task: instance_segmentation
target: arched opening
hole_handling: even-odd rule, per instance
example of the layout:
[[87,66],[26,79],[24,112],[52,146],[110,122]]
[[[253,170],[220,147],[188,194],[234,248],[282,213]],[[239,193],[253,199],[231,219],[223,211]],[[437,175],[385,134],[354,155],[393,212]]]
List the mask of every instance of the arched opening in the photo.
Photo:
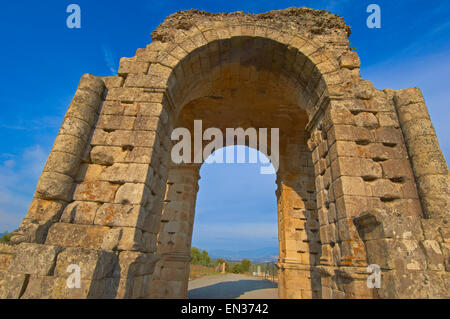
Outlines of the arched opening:
[[[208,252],[211,260],[208,264],[207,258],[195,258],[201,260],[191,260],[189,283],[188,298],[197,299],[208,298],[234,298],[250,296],[257,294],[267,298],[278,298],[277,283],[266,281],[261,281],[259,277],[251,277],[241,274],[216,275],[225,270],[217,261],[218,257],[227,260],[227,271],[231,272],[232,265],[239,265],[243,258],[251,261],[252,270],[259,265],[259,269],[269,262],[274,262],[278,260],[278,229],[276,195],[276,174],[274,168],[272,174],[261,174],[261,167],[267,167],[268,158],[256,150],[241,146],[232,146],[215,151],[209,159],[221,157],[225,160],[227,148],[233,148],[234,154],[234,164],[204,162],[200,170],[199,190],[197,196],[191,246]],[[263,160],[256,163],[249,163],[250,152],[258,152],[258,158]],[[245,152],[245,163],[238,163],[237,152]],[[247,274],[247,270],[235,266],[234,273],[244,272]],[[214,275],[206,277],[202,276],[209,273]]]
[[[229,128],[256,132],[258,143],[264,137],[261,129],[267,129],[266,151],[277,171],[277,197],[279,236],[279,253],[278,266],[280,270],[279,293],[280,298],[308,298],[320,296],[320,277],[315,268],[319,261],[321,252],[316,200],[314,169],[310,152],[307,146],[308,133],[306,127],[308,120],[307,110],[316,104],[324,90],[323,81],[313,63],[297,50],[266,38],[237,37],[211,42],[186,56],[174,69],[169,79],[169,92],[173,112],[171,117],[173,128],[182,128],[190,133],[191,145],[200,144],[203,150],[213,138],[204,136],[204,132],[212,128],[222,133],[216,138],[221,146],[242,145],[255,147],[249,134],[242,139],[226,137]],[[161,230],[158,236],[158,252],[162,257],[155,270],[153,286],[153,297],[159,298],[172,297],[186,297],[191,238],[199,174],[199,168],[205,158],[199,157],[192,146],[187,161],[169,164],[167,187],[162,216]],[[272,134],[273,128],[278,129],[278,134]],[[172,147],[178,143],[172,140]]]
[[[168,82],[168,94],[175,109],[175,122],[181,110],[196,103],[198,108],[209,104],[208,112],[213,112],[218,116],[224,114],[213,107],[225,102],[239,110],[245,103],[250,111],[260,111],[273,102],[279,106],[278,112],[286,112],[289,116],[290,108],[295,107],[306,111],[309,115],[315,109],[326,88],[324,80],[317,66],[310,59],[297,49],[267,38],[238,36],[209,42],[185,56],[175,67],[170,74]],[[229,112],[233,115],[233,124],[238,124],[235,112]]]

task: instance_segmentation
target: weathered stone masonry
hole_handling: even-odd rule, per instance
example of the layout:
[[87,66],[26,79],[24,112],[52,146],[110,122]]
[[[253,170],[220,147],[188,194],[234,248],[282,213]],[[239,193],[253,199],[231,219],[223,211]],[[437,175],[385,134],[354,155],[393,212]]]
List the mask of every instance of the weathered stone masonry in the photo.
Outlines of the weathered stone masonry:
[[[280,168],[277,174],[277,186],[280,254],[278,264],[280,271],[279,296],[285,298],[450,298],[449,172],[420,91],[414,88],[402,90],[375,90],[370,82],[360,79],[360,59],[349,47],[348,37],[351,31],[341,18],[326,12],[301,7],[254,15],[241,13],[213,14],[192,10],[171,15],[152,34],[152,42],[133,57],[121,59],[118,77],[83,76],[70,106],[37,186],[33,201],[20,227],[13,235],[11,246],[0,245],[0,298],[186,298],[190,248],[196,200],[199,164],[174,165],[169,158],[171,147],[170,135],[174,127],[192,128],[194,119],[202,119],[205,127],[280,127]],[[382,270],[382,287],[370,290],[366,284],[368,264],[378,264]],[[82,288],[67,289],[67,266],[78,263],[82,270]]]

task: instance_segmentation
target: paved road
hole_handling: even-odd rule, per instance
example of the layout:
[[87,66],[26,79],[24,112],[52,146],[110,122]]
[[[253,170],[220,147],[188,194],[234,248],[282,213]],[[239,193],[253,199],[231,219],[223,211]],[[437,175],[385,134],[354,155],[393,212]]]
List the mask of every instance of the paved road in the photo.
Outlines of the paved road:
[[277,283],[258,279],[244,275],[234,274],[226,274],[222,275],[207,276],[189,281],[188,290],[188,298],[193,299],[278,299],[278,294]]

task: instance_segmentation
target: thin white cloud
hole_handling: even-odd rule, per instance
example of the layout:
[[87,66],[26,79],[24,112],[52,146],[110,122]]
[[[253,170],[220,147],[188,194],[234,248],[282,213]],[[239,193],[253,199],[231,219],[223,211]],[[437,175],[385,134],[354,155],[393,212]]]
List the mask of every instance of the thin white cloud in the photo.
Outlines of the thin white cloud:
[[110,48],[105,45],[102,45],[102,46],[104,57],[105,62],[109,70],[111,71],[112,75],[116,75],[117,73],[117,68],[116,68],[114,55],[111,50]]
[[423,49],[424,45],[435,42],[434,38],[441,32],[450,32],[450,21],[446,21],[431,29],[419,37],[414,40],[411,44],[399,51],[394,54],[389,60],[384,62],[390,62],[394,61],[400,57],[402,58],[406,56],[412,56],[415,54],[419,54]]
[[19,226],[20,222],[25,216],[29,205],[31,201],[36,184],[48,155],[48,151],[39,145],[35,145],[27,148],[18,156],[5,156],[7,159],[0,163],[0,180],[2,181],[0,185],[0,231],[6,230],[11,231],[15,229]]
[[37,130],[42,131],[43,127],[48,128],[46,129],[53,128],[58,128],[62,124],[62,120],[63,116],[46,116],[40,118],[32,119],[25,121],[21,119],[16,122],[20,123],[13,124],[9,123],[8,124],[0,123],[0,128],[4,128],[10,130],[17,130],[28,131]]

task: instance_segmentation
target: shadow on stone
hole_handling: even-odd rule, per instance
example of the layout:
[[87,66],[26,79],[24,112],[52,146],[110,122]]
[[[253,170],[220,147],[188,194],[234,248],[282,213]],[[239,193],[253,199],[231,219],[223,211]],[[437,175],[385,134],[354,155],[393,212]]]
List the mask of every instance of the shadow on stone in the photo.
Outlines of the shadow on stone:
[[237,298],[247,292],[261,289],[276,288],[278,287],[277,283],[272,282],[263,280],[239,280],[237,281],[232,281],[224,282],[190,290],[188,293],[188,299],[233,299]]

